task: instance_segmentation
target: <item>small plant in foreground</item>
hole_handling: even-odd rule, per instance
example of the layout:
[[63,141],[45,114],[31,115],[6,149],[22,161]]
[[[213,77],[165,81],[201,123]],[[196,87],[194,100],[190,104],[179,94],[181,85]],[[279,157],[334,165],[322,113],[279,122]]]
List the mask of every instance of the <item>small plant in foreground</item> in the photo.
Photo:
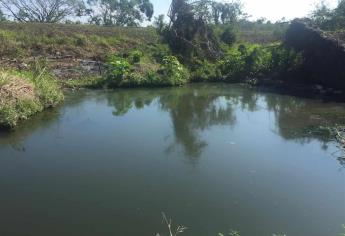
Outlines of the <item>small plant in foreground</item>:
[[[176,230],[175,228],[174,230],[172,223],[172,219],[168,219],[165,213],[163,211],[162,213],[163,221],[165,222],[168,228],[169,234],[169,236],[175,236],[184,232],[188,229],[187,227],[183,226],[177,226]],[[156,236],[164,236],[160,234],[156,234]]]

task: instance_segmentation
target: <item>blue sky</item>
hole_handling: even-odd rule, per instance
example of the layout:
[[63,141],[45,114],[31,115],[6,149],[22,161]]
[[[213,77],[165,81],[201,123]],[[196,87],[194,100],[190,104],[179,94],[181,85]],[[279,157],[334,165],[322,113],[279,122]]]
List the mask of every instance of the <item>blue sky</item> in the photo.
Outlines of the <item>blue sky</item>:
[[[321,1],[318,0],[242,0],[244,6],[245,12],[252,16],[253,19],[264,17],[271,21],[275,21],[279,20],[283,17],[288,19],[292,19],[298,17],[302,17],[308,15],[314,8],[317,3]],[[155,15],[166,14],[169,8],[171,0],[150,0],[154,4],[155,10]],[[335,7],[337,3],[337,0],[325,0],[331,7]]]

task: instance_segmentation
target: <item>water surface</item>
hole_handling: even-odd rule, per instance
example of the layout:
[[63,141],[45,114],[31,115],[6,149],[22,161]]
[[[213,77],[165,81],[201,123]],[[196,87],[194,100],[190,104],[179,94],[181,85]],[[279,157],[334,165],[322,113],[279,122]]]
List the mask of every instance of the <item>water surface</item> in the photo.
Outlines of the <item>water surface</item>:
[[290,236],[337,236],[341,231],[341,225],[345,223],[345,163],[337,157],[341,154],[326,130],[319,127],[345,124],[345,105],[258,92],[239,86],[230,85],[198,84],[180,88],[119,90],[111,91],[81,91],[68,93],[65,104],[60,108],[42,113],[10,134],[0,133],[0,236],[82,236],[153,235],[166,232],[166,227],[162,222],[161,211],[173,218],[173,223],[185,225],[189,228],[184,235],[215,236],[220,232],[227,233],[231,228],[240,231],[242,236],[268,236],[274,233],[284,233]]

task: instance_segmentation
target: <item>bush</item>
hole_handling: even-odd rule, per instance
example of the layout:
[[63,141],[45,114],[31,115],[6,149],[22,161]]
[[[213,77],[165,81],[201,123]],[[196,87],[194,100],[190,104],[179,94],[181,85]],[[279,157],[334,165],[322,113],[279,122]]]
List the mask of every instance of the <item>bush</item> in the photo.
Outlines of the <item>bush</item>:
[[168,56],[164,57],[160,66],[150,63],[138,63],[134,65],[133,61],[130,56],[126,58],[122,57],[114,56],[108,60],[108,75],[106,81],[107,85],[113,87],[124,87],[147,86],[174,86],[183,84],[187,82],[188,78],[188,74],[186,70],[174,56]]
[[236,42],[237,38],[237,36],[235,32],[232,27],[227,27],[221,35],[220,37],[222,41],[223,42],[230,46],[234,44]]
[[199,60],[195,60],[192,62],[191,75],[191,80],[196,81],[215,81],[220,79],[221,78],[221,74],[218,68],[217,69],[217,64],[213,63],[208,62],[210,61],[205,60],[203,61]]
[[172,56],[167,56],[163,58],[163,62],[161,66],[161,68],[158,72],[160,75],[162,84],[165,85],[173,86],[185,84],[188,80],[188,72],[178,60],[176,57]]
[[153,47],[152,50],[152,56],[155,61],[159,63],[163,63],[163,59],[167,56],[171,55],[172,54],[170,49],[168,45],[164,44],[158,44]]
[[139,63],[141,60],[141,56],[142,58],[143,54],[142,52],[138,50],[135,50],[131,52],[129,56],[129,59],[131,63]]
[[129,74],[131,73],[131,69],[132,67],[128,61],[124,58],[117,56],[113,56],[108,59],[107,65],[108,67],[108,72],[107,79],[110,85],[117,85],[121,83],[128,78]]
[[219,68],[225,80],[230,81],[243,81],[248,79],[268,77],[274,74],[278,74],[282,75],[297,68],[302,62],[302,57],[292,50],[278,44],[279,45],[270,45],[266,46],[254,45],[241,45],[230,49],[225,59],[221,60],[219,64]]
[[246,52],[244,52],[243,47],[238,47],[240,48],[231,48],[225,58],[219,62],[219,68],[221,72],[222,76],[225,80],[231,80],[233,81],[242,79],[245,75],[245,69],[246,65],[245,58]]

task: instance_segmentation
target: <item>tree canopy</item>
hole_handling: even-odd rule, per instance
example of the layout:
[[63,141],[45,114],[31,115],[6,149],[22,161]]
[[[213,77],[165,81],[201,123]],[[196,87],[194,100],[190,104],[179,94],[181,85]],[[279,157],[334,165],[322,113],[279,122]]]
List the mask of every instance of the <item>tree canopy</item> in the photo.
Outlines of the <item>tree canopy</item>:
[[[166,38],[173,50],[185,56],[194,56],[190,54],[198,54],[198,56],[210,58],[215,58],[219,57],[220,49],[219,41],[215,32],[214,26],[222,24],[225,25],[230,26],[236,22],[242,15],[242,6],[239,1],[235,1],[227,3],[222,3],[210,0],[198,0],[194,1],[184,0],[172,0],[168,16],[169,16],[170,20],[169,26],[167,28],[167,36]],[[232,37],[230,34],[229,29],[224,36],[229,44]]]
[[317,5],[315,10],[312,13],[312,18],[316,24],[320,27],[324,29],[330,30],[343,29],[345,28],[345,0],[341,0],[338,2],[338,6],[334,9],[330,9],[328,5],[323,1],[322,1]]
[[0,0],[0,5],[10,13],[15,20],[22,22],[40,22],[55,23],[60,21],[64,19],[69,16],[79,15],[83,8],[84,8],[84,4],[83,0]]
[[154,8],[152,3],[148,0],[87,0],[92,10],[89,10],[89,14],[91,15],[90,22],[96,24],[108,25],[127,26],[137,26],[145,20],[151,20],[154,12]]
[[1,9],[0,10],[0,21],[5,21],[6,19],[6,18]]

